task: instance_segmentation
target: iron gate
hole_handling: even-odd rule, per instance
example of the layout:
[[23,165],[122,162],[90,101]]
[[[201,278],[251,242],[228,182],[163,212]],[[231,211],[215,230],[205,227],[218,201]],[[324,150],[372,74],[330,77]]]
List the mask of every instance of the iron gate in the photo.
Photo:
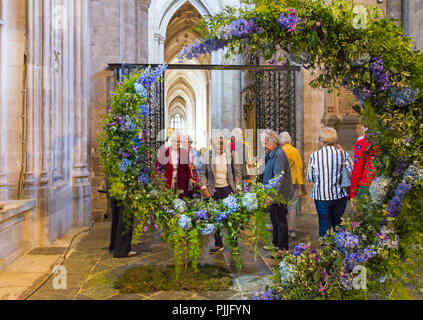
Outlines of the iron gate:
[[[177,64],[173,65],[168,65],[168,69],[191,70],[236,70],[249,71],[254,74],[254,87],[256,118],[256,129],[272,129],[279,133],[282,131],[288,131],[291,135],[293,144],[295,144],[296,138],[296,114],[295,91],[295,74],[300,68],[296,66],[284,67],[280,66],[246,65],[230,65],[226,66],[214,65],[190,65]],[[149,97],[150,116],[146,120],[144,129],[148,131],[144,140],[150,148],[148,154],[146,154],[146,160],[149,165],[154,165],[157,156],[157,152],[164,143],[165,138],[165,81],[158,81],[152,87]],[[114,77],[113,84],[109,85],[109,93],[113,91],[120,82],[131,73],[147,67],[149,65],[141,64],[109,64],[108,69],[114,71]],[[151,67],[154,68],[158,66],[152,64]],[[161,132],[162,136],[158,136]]]
[[279,133],[283,131],[288,131],[291,136],[293,145],[295,145],[296,139],[296,112],[295,89],[295,70],[274,69],[276,70],[270,70],[256,71],[254,77],[255,102],[256,112],[256,129],[271,129]]

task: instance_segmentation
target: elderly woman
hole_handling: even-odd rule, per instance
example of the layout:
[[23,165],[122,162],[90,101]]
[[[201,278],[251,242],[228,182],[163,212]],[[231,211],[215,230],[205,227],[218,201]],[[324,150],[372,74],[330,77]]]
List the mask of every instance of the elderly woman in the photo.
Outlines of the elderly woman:
[[293,197],[288,206],[288,227],[289,233],[292,239],[296,239],[296,234],[295,232],[297,228],[296,223],[297,207],[297,203],[300,195],[301,189],[304,185],[303,176],[303,162],[299,150],[292,145],[292,140],[290,134],[284,130],[279,136],[281,146],[287,156],[290,165],[291,171],[292,182],[293,182],[294,193]]
[[[219,200],[224,199],[232,193],[237,192],[237,186],[242,185],[241,172],[241,167],[238,163],[236,152],[230,151],[223,135],[217,134],[212,139],[212,150],[205,153],[203,160],[203,165],[200,174],[200,185],[202,190],[206,197],[211,197],[215,200]],[[223,245],[222,236],[218,230],[215,234],[215,247],[209,250],[211,254],[213,254],[223,250]]]
[[[190,164],[191,173],[193,173],[193,179],[195,180],[199,179],[200,171],[202,167],[202,162],[200,153],[196,148],[192,147],[193,141],[192,137],[189,135],[185,135],[183,139],[183,147],[188,151],[189,159],[189,166]],[[196,181],[197,184],[200,181]]]
[[170,140],[172,144],[171,147],[160,150],[159,156],[155,166],[156,171],[163,173],[166,183],[166,187],[170,189],[180,189],[180,198],[186,196],[189,183],[193,188],[195,185],[189,166],[189,159],[188,150],[181,148],[182,135],[176,131],[171,137]]
[[333,229],[341,223],[341,218],[345,211],[348,200],[348,192],[341,184],[341,175],[343,164],[351,174],[352,168],[350,158],[347,152],[335,147],[338,137],[336,130],[334,128],[326,127],[322,129],[319,140],[321,145],[321,149],[313,153],[310,158],[307,175],[307,180],[314,183],[312,194],[318,214],[319,222],[319,236],[323,237],[332,226]]
[[[293,196],[293,187],[291,175],[291,170],[288,159],[284,151],[279,144],[279,136],[275,131],[267,129],[262,133],[261,140],[266,151],[265,162],[265,166],[262,178],[264,184],[268,184],[271,179],[280,174],[282,174],[281,178],[277,187],[282,196],[286,201],[290,201]],[[278,256],[284,250],[288,250],[289,239],[288,241],[287,207],[277,203],[273,203],[270,207],[270,216],[273,229],[273,248],[264,247],[264,249],[269,250],[278,249]]]

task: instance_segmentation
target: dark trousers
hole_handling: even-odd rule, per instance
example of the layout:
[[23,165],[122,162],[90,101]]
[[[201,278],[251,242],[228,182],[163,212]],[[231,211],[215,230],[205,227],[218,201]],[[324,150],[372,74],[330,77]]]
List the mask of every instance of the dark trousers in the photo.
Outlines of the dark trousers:
[[127,257],[131,249],[132,233],[132,223],[129,229],[126,226],[123,217],[124,209],[119,201],[114,199],[110,199],[111,203],[112,215],[112,219],[111,236],[110,241],[109,250],[113,251],[113,257],[118,258]]
[[335,200],[324,201],[320,200],[315,200],[316,209],[318,213],[319,225],[319,236],[322,238],[331,227],[335,230],[336,226],[340,225],[341,221],[341,217],[342,217],[345,211],[348,201],[348,197]]
[[279,248],[279,250],[289,250],[288,244],[289,246],[288,237],[288,228],[287,217],[288,211],[286,207],[278,204],[272,204],[270,207],[270,217],[273,228],[273,233],[272,231],[273,238],[272,242],[275,247]]
[[[215,188],[216,192],[213,194],[212,198],[217,201],[220,200],[224,199],[229,196],[233,192],[230,186],[226,186],[228,187],[220,188]],[[214,233],[215,245],[217,247],[223,247],[223,241],[222,236],[220,230],[216,230],[215,235]]]

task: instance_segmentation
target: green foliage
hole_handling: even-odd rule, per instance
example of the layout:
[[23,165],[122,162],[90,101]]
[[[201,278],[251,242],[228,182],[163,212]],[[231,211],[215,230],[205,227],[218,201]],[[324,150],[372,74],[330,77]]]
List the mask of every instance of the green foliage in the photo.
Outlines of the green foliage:
[[145,266],[136,266],[128,269],[114,284],[114,289],[120,289],[121,292],[126,294],[163,291],[177,291],[184,290],[201,292],[202,291],[227,291],[232,284],[232,279],[228,270],[221,267],[209,265],[200,265],[198,271],[193,270],[189,264],[189,270],[178,277],[175,274],[175,265],[169,265],[165,266],[155,265],[153,266],[147,265]]

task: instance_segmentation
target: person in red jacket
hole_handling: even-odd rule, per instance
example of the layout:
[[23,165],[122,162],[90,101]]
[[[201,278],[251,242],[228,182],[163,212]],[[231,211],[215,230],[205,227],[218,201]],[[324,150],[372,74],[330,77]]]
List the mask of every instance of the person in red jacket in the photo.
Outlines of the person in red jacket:
[[[366,134],[357,140],[355,147],[354,160],[354,165],[352,174],[351,183],[350,199],[358,198],[369,189],[371,182],[376,179],[376,171],[372,164],[373,157],[380,156],[380,151],[374,143],[369,135]],[[364,127],[364,131],[368,130]]]
[[164,173],[164,177],[166,182],[166,187],[170,189],[179,189],[181,193],[180,198],[186,197],[189,183],[194,187],[195,185],[189,166],[189,152],[185,149],[181,148],[181,143],[182,135],[179,133],[174,133],[171,137],[171,147],[160,150],[159,156],[155,166],[155,170],[160,173]]

